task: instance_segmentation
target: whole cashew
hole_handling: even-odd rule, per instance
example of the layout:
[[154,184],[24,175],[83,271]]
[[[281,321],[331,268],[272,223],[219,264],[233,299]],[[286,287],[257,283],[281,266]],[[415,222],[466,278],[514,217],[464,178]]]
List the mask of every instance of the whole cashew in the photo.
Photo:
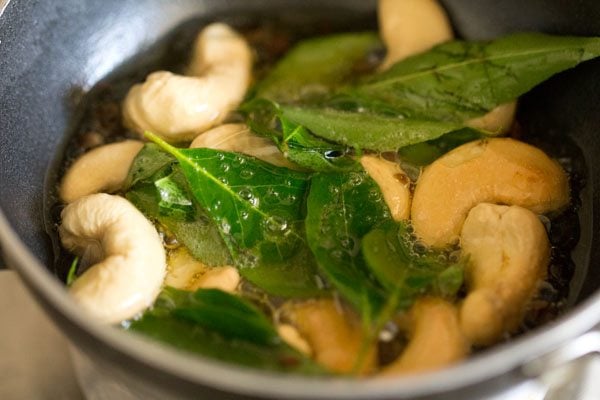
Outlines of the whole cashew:
[[194,139],[190,145],[190,148],[208,148],[241,153],[253,156],[274,165],[293,169],[299,168],[286,159],[273,142],[266,138],[253,134],[245,124],[224,124],[201,134]]
[[567,205],[569,201],[569,189],[567,176],[558,163],[549,158],[544,152],[530,145],[509,138],[496,138],[464,144],[441,157],[425,169],[417,182],[413,198],[411,214],[414,230],[424,243],[431,246],[442,247],[457,240],[467,213],[476,205],[483,202],[518,205],[539,214],[557,210]]
[[132,317],[152,304],[161,288],[166,269],[165,254],[161,240],[154,226],[130,203],[122,197],[105,194],[94,194],[81,198],[66,206],[62,212],[62,222],[59,228],[59,233],[63,247],[77,255],[89,257],[93,265],[74,281],[69,290],[73,298],[88,312],[105,323],[116,323]]
[[[379,69],[385,70],[403,59],[428,50],[441,43],[455,39],[449,19],[444,10],[437,0],[379,0],[378,10],[380,34],[387,48],[387,55]],[[484,130],[496,134],[506,133],[512,126],[514,119],[516,107],[516,101],[500,105],[483,116],[466,121],[467,126]]]
[[455,306],[441,298],[419,298],[412,307],[409,314],[411,330],[409,343],[400,356],[381,371],[381,375],[388,376],[417,373],[435,370],[465,358],[469,351],[470,345],[460,330],[457,310]]
[[387,48],[387,54],[380,69],[387,69],[395,63],[407,57],[427,50],[436,45],[453,39],[452,27],[443,9],[436,0],[379,0],[378,10],[380,34]]
[[59,189],[59,196],[63,202],[69,203],[87,195],[100,192],[113,192],[119,190],[127,176],[128,172],[135,157],[143,146],[143,142],[132,140],[100,146],[84,154],[73,163],[64,176]]
[[240,281],[240,276],[238,270],[231,266],[210,267],[195,259],[183,246],[179,248],[169,252],[167,260],[168,270],[164,281],[165,285],[171,286],[178,289],[194,291],[201,288],[204,289],[213,288],[228,292],[235,292]]
[[243,99],[251,78],[252,52],[244,38],[228,26],[221,23],[214,23],[203,29],[196,40],[192,60],[188,70],[189,76],[183,76],[164,71],[155,72],[149,75],[145,83],[132,86],[123,104],[124,123],[139,134],[149,130],[170,142],[190,141],[198,134],[222,122],[230,111],[237,107]]
[[376,349],[371,349],[365,357],[361,364],[357,366],[364,338],[359,319],[348,310],[343,309],[330,299],[318,299],[295,304],[291,307],[289,314],[291,320],[298,330],[300,334],[308,343],[312,349],[316,361],[334,372],[346,373],[353,372],[358,366],[358,373],[368,373],[374,368],[376,357]]
[[470,263],[465,272],[469,293],[460,309],[460,323],[462,331],[476,345],[489,345],[501,338],[503,334],[515,330],[520,322],[528,302],[535,292],[540,281],[544,278],[550,254],[550,247],[544,226],[533,212],[517,206],[504,206],[482,203],[472,209],[464,223],[461,234],[461,242],[463,251],[470,256]]
[[397,221],[409,219],[410,213],[411,197],[410,188],[410,179],[404,172],[397,163],[386,160],[376,156],[369,155],[361,157],[360,162],[363,167],[369,175],[379,186],[385,201],[389,208],[393,219]]

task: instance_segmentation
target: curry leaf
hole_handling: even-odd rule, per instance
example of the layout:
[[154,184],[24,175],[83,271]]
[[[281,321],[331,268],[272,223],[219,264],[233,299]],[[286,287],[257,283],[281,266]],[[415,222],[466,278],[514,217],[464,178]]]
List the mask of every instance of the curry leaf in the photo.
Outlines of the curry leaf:
[[468,119],[485,114],[496,106],[512,100],[557,73],[600,55],[600,38],[561,37],[539,34],[515,34],[490,42],[475,42],[453,41],[438,46],[427,52],[419,54],[399,62],[383,73],[372,75],[361,83],[343,88],[332,94],[329,99],[302,105],[281,105],[282,116],[306,128],[319,137],[352,147],[382,151],[393,151],[405,146],[435,139],[446,133],[462,128]]
[[365,172],[317,174],[313,177],[307,203],[306,233],[309,245],[315,256],[321,270],[335,288],[365,316],[378,314],[385,302],[385,292],[372,277],[360,253],[362,237],[376,226],[390,219],[390,214],[377,185]]
[[176,181],[176,173],[171,174],[159,179],[154,182],[156,188],[160,198],[158,205],[160,214],[164,215],[173,216],[178,219],[185,220],[189,220],[193,219],[196,210],[191,198],[190,198],[188,194]]
[[178,317],[192,322],[206,329],[214,331],[227,338],[235,338],[263,345],[277,344],[280,340],[277,333],[269,320],[254,306],[240,297],[215,289],[200,289],[195,292],[184,291],[168,287],[163,290],[153,307],[153,312],[158,314],[167,312]]
[[270,321],[254,306],[241,298],[216,290],[200,290],[194,293],[182,291],[167,287],[158,297],[153,307],[144,313],[142,317],[124,325],[128,329],[154,338],[175,347],[198,354],[241,365],[279,371],[291,371],[311,374],[324,373],[323,369],[306,357],[290,347],[280,339]]
[[[125,196],[130,201],[151,220],[157,221],[169,230],[177,239],[181,243],[186,246],[194,257],[207,265],[214,266],[226,265],[231,263],[229,252],[223,241],[217,228],[205,212],[195,203],[182,173],[176,166],[176,159],[154,144],[148,143],[138,154],[133,163],[127,180],[129,184]],[[169,202],[165,200],[165,195],[159,192],[156,182],[162,181],[166,176],[170,192],[167,197],[179,198],[178,202],[186,205],[181,209],[169,207]],[[187,205],[191,201],[192,209]]]
[[270,73],[257,87],[255,91],[255,97],[268,99],[276,101],[295,102],[303,99],[318,97],[329,92],[333,88],[354,78],[359,74],[360,64],[366,64],[370,53],[382,46],[377,34],[368,32],[369,33],[351,33],[339,34],[302,41],[291,50],[287,54],[274,68]]
[[157,221],[169,230],[190,252],[195,258],[209,266],[219,266],[231,264],[229,252],[216,226],[200,207],[195,206],[195,215],[191,220],[181,219],[177,216],[161,214],[158,207],[159,197],[156,188],[153,183],[138,183],[125,194],[126,198],[151,220]]
[[445,296],[454,296],[462,284],[462,273],[465,260],[452,261],[450,250],[446,252],[427,248],[418,242],[410,230],[410,226],[405,222],[390,223],[371,230],[362,240],[362,252],[367,265],[382,285],[391,292],[398,290],[400,306],[409,306],[416,297],[425,293],[432,293]]
[[67,286],[71,286],[71,285],[77,278],[77,271],[79,263],[79,257],[76,256],[72,261],[67,275],[66,282]]
[[434,139],[446,133],[462,127],[461,123],[384,116],[366,112],[354,112],[325,108],[294,106],[281,106],[283,117],[303,126],[319,137],[352,147],[380,151],[395,151],[402,147],[429,140]]
[[247,115],[246,123],[255,133],[272,139],[285,157],[300,166],[310,171],[323,172],[354,170],[359,169],[358,163],[353,159],[351,149],[346,146],[322,139],[310,133],[306,128],[287,119],[282,117],[280,105],[273,101],[262,99],[256,99],[245,104],[241,110]]
[[489,42],[476,42],[454,41],[442,44],[427,52],[419,54],[399,62],[386,71],[372,76],[361,84],[343,89],[340,95],[360,108],[378,112],[392,113],[406,118],[431,119],[459,122],[484,114],[496,106],[514,99],[557,73],[573,67],[582,62],[600,56],[600,38],[563,37],[532,33],[521,33],[511,35]]
[[403,161],[416,166],[428,165],[449,151],[463,144],[489,136],[484,133],[470,128],[464,128],[459,130],[448,133],[436,139],[404,147],[399,150],[398,154]]
[[[280,295],[297,295],[303,290],[307,296],[318,291],[314,259],[310,257],[299,259],[294,257],[306,246],[304,235],[303,204],[308,184],[308,175],[285,168],[277,167],[246,155],[204,148],[190,149],[176,149],[152,134],[147,132],[148,137],[176,158],[195,199],[217,225],[220,233],[228,247],[235,265],[240,269],[240,273],[265,290],[274,290]],[[287,264],[287,259],[293,259],[298,262]],[[263,281],[259,277],[268,278]]]
[[297,164],[313,171],[322,172],[349,171],[361,169],[359,165],[352,156],[349,147],[334,143],[328,142],[311,134],[305,127],[294,123],[280,116],[283,137],[279,144],[280,149],[286,157],[293,161]]
[[176,161],[172,156],[162,150],[156,145],[152,143],[147,143],[137,154],[131,166],[127,177],[123,186],[125,191],[139,182],[147,181],[156,179],[156,174],[160,171],[167,171],[162,175],[165,176],[171,171],[166,168]]

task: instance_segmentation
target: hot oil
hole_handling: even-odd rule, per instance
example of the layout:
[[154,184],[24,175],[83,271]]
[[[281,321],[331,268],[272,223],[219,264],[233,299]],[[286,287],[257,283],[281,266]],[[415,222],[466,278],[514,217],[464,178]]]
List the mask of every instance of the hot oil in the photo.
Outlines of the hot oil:
[[53,243],[55,254],[54,273],[64,282],[74,256],[64,251],[59,244],[57,230],[63,205],[58,198],[58,185],[65,172],[77,157],[94,147],[131,138],[139,139],[138,135],[128,130],[122,123],[121,103],[132,85],[143,81],[149,73],[159,70],[166,70],[176,73],[182,73],[188,63],[193,42],[200,29],[209,23],[216,21],[228,23],[245,36],[254,51],[255,59],[253,75],[257,82],[293,44],[305,38],[339,32],[361,31],[376,29],[374,15],[367,15],[336,9],[328,13],[305,8],[291,13],[282,11],[268,15],[255,13],[213,15],[210,19],[200,18],[192,19],[176,28],[161,40],[125,63],[89,90],[74,86],[66,99],[73,115],[68,142],[62,155],[56,178],[56,183],[47,186],[52,188],[48,194],[48,201],[46,229]]
[[[73,88],[70,99],[74,116],[71,138],[64,154],[60,177],[77,156],[92,148],[109,143],[138,136],[124,127],[122,123],[121,103],[127,92],[133,84],[143,81],[150,72],[163,69],[181,74],[188,61],[190,48],[198,29],[210,21],[202,20],[193,20],[177,28],[162,41],[128,62],[88,91],[78,88]],[[571,281],[576,267],[570,255],[578,242],[580,229],[577,213],[581,205],[580,192],[585,185],[586,167],[578,161],[579,150],[575,144],[561,139],[548,141],[546,137],[530,137],[526,131],[521,139],[531,142],[559,160],[569,175],[572,193],[570,206],[560,214],[549,218],[547,225],[552,251],[547,278],[529,307],[519,331],[510,337],[515,337],[554,319],[566,310]],[[229,23],[243,33],[255,51],[256,62],[254,68],[255,79],[259,80],[292,45],[303,38],[344,31],[350,25],[356,30],[374,29],[373,23],[374,19],[336,13],[326,16],[321,13],[317,16],[308,12],[292,17],[288,15],[266,18],[260,16],[222,15],[213,19]],[[390,333],[379,337],[380,365],[389,364],[406,347],[407,337],[394,323],[385,327]],[[269,315],[275,316],[283,303],[283,299],[269,297],[248,282],[243,282],[241,288],[243,293]],[[73,257],[62,250],[58,251],[55,272],[64,282]],[[63,206],[57,200],[50,209],[50,217],[53,222],[50,237],[57,238],[56,230]],[[169,241],[169,235],[163,235],[168,248],[177,247],[177,243]],[[376,62],[382,54],[374,54],[371,61]],[[360,68],[367,70],[373,66],[368,63]],[[465,297],[464,289],[458,297]]]

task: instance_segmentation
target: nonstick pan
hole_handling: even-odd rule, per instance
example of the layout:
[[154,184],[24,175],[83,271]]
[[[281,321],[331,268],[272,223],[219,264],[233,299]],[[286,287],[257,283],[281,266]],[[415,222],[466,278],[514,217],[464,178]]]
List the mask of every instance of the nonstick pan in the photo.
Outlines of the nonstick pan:
[[[340,28],[375,27],[375,1],[361,0],[143,0],[76,0],[50,1],[0,0],[0,81],[0,242],[7,264],[16,270],[41,304],[74,345],[115,380],[124,383],[143,398],[227,398],[402,399],[406,398],[449,399],[482,398],[519,385],[543,381],[557,368],[581,366],[600,350],[600,334],[593,330],[600,321],[600,173],[596,158],[600,152],[600,60],[592,61],[558,75],[535,89],[520,101],[519,123],[543,142],[552,142],[568,148],[583,182],[577,218],[580,226],[578,243],[573,254],[574,269],[569,292],[568,311],[559,318],[512,341],[477,354],[465,362],[439,372],[394,380],[312,379],[250,371],[211,360],[181,354],[125,332],[100,325],[80,314],[71,302],[59,277],[62,271],[54,271],[55,253],[47,230],[52,231],[52,192],[70,136],[74,135],[82,106],[102,80],[120,72],[161,65],[160,53],[177,38],[185,38],[186,29],[197,28],[208,21],[224,19],[239,26],[261,18],[281,18],[292,26],[303,27],[321,18]],[[600,36],[600,1],[531,0],[443,0],[458,35],[470,39],[485,39],[516,31],[538,31],[547,33]]]

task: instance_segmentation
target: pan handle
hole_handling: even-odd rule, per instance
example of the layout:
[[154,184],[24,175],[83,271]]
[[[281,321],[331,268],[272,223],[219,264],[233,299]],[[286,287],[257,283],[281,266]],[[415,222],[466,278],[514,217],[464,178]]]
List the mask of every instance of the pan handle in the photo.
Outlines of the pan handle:
[[561,400],[565,399],[594,400],[600,399],[600,326],[595,329],[583,335],[554,351],[526,364],[523,368],[525,375],[534,379],[547,389],[544,400]]

